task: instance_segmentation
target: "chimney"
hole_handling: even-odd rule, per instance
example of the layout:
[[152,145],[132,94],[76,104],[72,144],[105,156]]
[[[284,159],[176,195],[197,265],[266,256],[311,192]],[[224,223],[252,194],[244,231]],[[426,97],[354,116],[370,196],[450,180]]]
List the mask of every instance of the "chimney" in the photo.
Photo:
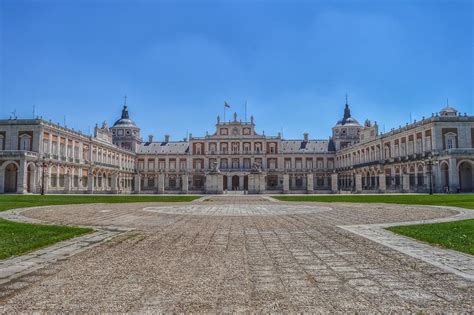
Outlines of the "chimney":
[[153,135],[149,135],[148,138],[148,142],[151,143],[153,142]]
[[167,143],[169,142],[170,136],[171,135],[165,134],[164,138],[164,142]]
[[304,133],[304,141],[308,141],[309,139],[309,134],[308,133]]

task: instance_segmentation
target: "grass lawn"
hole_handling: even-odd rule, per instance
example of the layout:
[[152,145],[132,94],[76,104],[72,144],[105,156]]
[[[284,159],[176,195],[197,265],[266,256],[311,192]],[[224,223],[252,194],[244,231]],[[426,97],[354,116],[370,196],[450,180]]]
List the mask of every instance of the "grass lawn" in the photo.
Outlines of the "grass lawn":
[[403,235],[439,246],[455,250],[474,255],[474,220],[465,220],[460,221],[441,223],[392,227],[386,229],[395,233]]
[[[439,246],[455,250],[474,255],[474,219],[469,220],[430,224],[389,227],[388,229],[393,232]],[[293,196],[289,195],[281,196],[274,196],[274,198],[283,201],[303,201],[326,202],[344,202],[367,203],[386,203],[405,204],[428,205],[451,206],[474,209],[474,194],[454,194],[452,195],[350,195],[318,196],[313,195],[303,196]]]
[[474,194],[462,194],[440,195],[382,195],[326,195],[322,196],[314,195],[297,195],[271,196],[274,198],[283,201],[302,201],[325,202],[344,202],[367,203],[386,203],[405,204],[428,205],[451,206],[474,209]]
[[42,225],[36,224],[19,223],[6,220],[0,218],[0,260],[9,257],[26,253],[36,249],[50,245],[60,241],[72,238],[86,233],[90,233],[94,229],[63,226]]
[[26,195],[0,195],[0,211],[12,209],[39,206],[72,204],[103,203],[121,203],[144,202],[188,202],[200,198],[199,196],[186,195],[174,196],[161,195],[157,196],[124,195],[103,195],[99,196],[95,195]]

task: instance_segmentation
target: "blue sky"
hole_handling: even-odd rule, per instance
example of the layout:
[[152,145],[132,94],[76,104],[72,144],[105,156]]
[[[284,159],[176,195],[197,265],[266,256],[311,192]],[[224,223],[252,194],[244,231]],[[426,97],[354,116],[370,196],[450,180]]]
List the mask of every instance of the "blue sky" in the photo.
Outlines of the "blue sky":
[[222,115],[224,100],[233,106],[229,112],[237,111],[240,117],[244,117],[244,103],[248,102],[248,116],[254,115],[258,131],[273,135],[282,130],[286,138],[301,138],[304,132],[309,132],[311,138],[328,139],[331,128],[343,114],[344,94],[348,93],[353,116],[362,123],[368,117],[387,130],[413,119],[438,111],[447,101],[463,113],[473,114],[474,63],[473,58],[473,0],[374,1],[115,1],[109,0],[87,1],[76,0],[46,1],[0,0],[0,67],[0,117],[7,118],[15,109],[19,117],[32,117],[34,104],[36,113],[61,124],[66,116],[67,125],[84,131],[105,120],[111,124],[120,115],[124,93],[128,96],[130,114],[140,127],[144,138],[151,133],[160,138],[167,132],[175,140],[184,138],[187,131],[200,136],[213,131],[216,115]]

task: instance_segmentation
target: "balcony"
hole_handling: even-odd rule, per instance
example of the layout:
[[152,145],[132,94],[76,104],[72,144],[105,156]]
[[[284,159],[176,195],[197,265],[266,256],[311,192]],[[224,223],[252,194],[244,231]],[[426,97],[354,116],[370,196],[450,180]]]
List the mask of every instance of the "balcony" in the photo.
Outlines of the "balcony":
[[1,151],[0,152],[0,157],[25,157],[38,158],[39,156],[40,155],[36,152],[23,150],[3,150]]

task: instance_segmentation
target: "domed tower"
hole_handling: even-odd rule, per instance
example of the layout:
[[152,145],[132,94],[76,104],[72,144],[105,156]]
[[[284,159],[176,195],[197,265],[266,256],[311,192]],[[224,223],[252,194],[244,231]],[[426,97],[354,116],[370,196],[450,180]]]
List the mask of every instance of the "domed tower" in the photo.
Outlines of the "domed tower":
[[352,118],[349,106],[346,97],[346,101],[343,118],[337,122],[337,124],[332,129],[332,135],[336,150],[340,149],[353,144],[359,141],[359,134],[362,127],[356,119]]
[[125,101],[123,106],[121,118],[117,120],[111,128],[113,139],[113,143],[122,148],[135,152],[138,150],[138,146],[143,142],[140,136],[140,128],[138,128],[134,121],[130,119],[128,110],[128,106],[126,100],[127,99],[125,96]]

